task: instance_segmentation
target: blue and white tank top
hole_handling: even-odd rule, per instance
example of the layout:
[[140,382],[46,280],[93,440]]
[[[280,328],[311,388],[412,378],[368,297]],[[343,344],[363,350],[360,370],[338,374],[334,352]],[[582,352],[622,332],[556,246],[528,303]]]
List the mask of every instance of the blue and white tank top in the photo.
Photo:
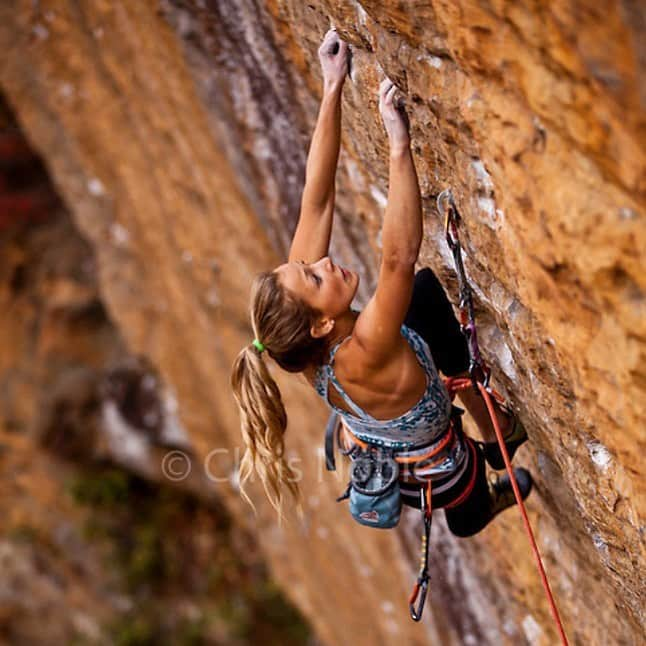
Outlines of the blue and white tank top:
[[[419,401],[409,410],[396,418],[385,420],[379,420],[369,415],[351,400],[335,376],[333,365],[336,352],[344,339],[332,348],[329,362],[318,368],[315,377],[315,389],[328,405],[340,415],[348,427],[360,440],[378,445],[391,447],[395,449],[413,449],[417,447],[426,446],[442,436],[448,428],[451,410],[451,402],[446,388],[436,368],[428,346],[421,336],[407,325],[401,325],[401,333],[415,353],[426,374],[427,387]],[[354,415],[332,404],[328,399],[328,389],[330,380]]]

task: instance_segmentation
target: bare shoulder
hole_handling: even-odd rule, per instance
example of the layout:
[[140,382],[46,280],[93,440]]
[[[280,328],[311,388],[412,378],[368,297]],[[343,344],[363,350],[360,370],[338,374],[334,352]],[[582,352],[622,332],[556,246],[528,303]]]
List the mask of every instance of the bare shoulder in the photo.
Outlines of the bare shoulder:
[[[346,384],[362,384],[366,387],[376,379],[381,382],[391,377],[397,377],[401,375],[402,362],[412,359],[415,366],[419,367],[406,339],[400,335],[397,343],[391,344],[387,354],[381,354],[377,361],[369,346],[364,344],[358,335],[353,334],[342,342],[336,353],[334,361],[334,370],[336,377]],[[316,379],[318,368],[313,366],[305,369],[302,373],[309,384],[316,388]]]
[[402,343],[401,326],[404,321],[411,301],[414,278],[414,265],[407,263],[386,263],[382,261],[375,292],[361,312],[355,323],[353,335],[364,349],[368,350],[368,360],[375,365],[389,362],[401,354]]
[[401,324],[395,329],[384,329],[375,319],[373,310],[367,307],[358,318],[353,333],[353,346],[350,350],[351,360],[356,361],[357,365],[361,365],[370,370],[386,365],[398,359],[408,346],[407,341],[401,333]]
[[[358,339],[353,336],[350,336],[341,342],[334,359],[335,373],[341,370],[343,374],[347,375],[351,374],[357,376],[362,374],[366,371],[364,367],[367,363],[368,352]],[[302,373],[306,380],[315,387],[317,374],[320,366],[308,366]]]
[[401,360],[402,354],[409,347],[403,336],[400,336],[400,341],[391,345],[388,353],[375,357],[370,346],[365,344],[359,335],[353,334],[339,349],[335,358],[335,373],[337,377],[346,382],[368,384],[372,382],[377,374],[384,375],[388,372],[389,367]]
[[[335,356],[334,371],[336,378],[349,398],[365,411],[379,419],[390,419],[403,413],[419,400],[427,386],[426,373],[404,337],[400,334],[400,341],[384,356],[388,358],[377,363],[369,352],[354,335],[348,338],[338,350]],[[337,408],[351,412],[345,399],[334,386],[328,390],[328,402]],[[303,373],[311,385],[315,387],[316,368],[311,368]]]

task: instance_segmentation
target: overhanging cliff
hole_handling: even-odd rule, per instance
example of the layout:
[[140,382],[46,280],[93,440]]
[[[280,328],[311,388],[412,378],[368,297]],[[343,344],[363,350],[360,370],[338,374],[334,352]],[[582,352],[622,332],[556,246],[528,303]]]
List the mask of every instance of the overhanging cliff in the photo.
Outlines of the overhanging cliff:
[[[452,265],[434,205],[437,193],[450,185],[462,213],[467,272],[476,293],[481,344],[497,381],[528,427],[531,442],[518,454],[538,483],[527,505],[571,642],[637,644],[643,636],[645,359],[644,262],[646,19],[641,3],[626,0],[601,8],[586,2],[533,3],[416,1],[407,3],[347,2],[168,0],[127,3],[69,0],[34,3],[24,0],[0,7],[0,85],[34,147],[40,152],[77,226],[94,251],[102,302],[129,349],[147,357],[176,392],[179,416],[196,452],[196,470],[215,448],[230,451],[224,469],[233,470],[239,440],[237,416],[227,384],[230,365],[239,348],[248,341],[247,294],[252,276],[283,258],[296,221],[309,134],[313,126],[321,86],[315,51],[331,22],[353,46],[353,77],[344,90],[343,144],[338,179],[338,205],[332,255],[361,272],[363,301],[374,285],[380,227],[387,186],[386,143],[376,108],[378,80],[385,71],[406,94],[426,216],[421,260],[436,270],[455,299]],[[445,644],[554,643],[555,635],[518,515],[510,511],[474,540],[459,541],[449,536],[439,518],[434,527],[432,601],[422,626],[409,622],[405,600],[416,574],[418,514],[406,513],[401,530],[380,534],[357,526],[333,500],[344,484],[324,472],[319,449],[326,412],[302,381],[282,379],[290,416],[288,448],[301,463],[308,516],[306,527],[277,528],[267,505],[261,511],[257,534],[273,570],[326,643],[440,643]],[[227,478],[213,486],[241,524],[255,525]]]

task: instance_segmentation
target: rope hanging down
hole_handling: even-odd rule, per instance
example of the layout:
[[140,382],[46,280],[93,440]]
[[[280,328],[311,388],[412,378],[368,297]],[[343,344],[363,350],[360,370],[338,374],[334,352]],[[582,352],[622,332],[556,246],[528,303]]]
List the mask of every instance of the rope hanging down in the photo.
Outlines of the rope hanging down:
[[473,385],[481,394],[484,399],[493,424],[496,436],[512,487],[535,558],[541,579],[562,643],[567,646],[568,642],[549,584],[542,561],[524,505],[494,408],[492,400],[498,393],[492,393],[489,387],[490,371],[480,354],[477,339],[475,320],[470,288],[465,274],[457,228],[460,221],[460,216],[449,188],[438,195],[437,202],[438,211],[445,219],[445,232],[447,241],[454,258],[460,291],[460,309],[462,330],[467,339],[470,358],[470,374]]

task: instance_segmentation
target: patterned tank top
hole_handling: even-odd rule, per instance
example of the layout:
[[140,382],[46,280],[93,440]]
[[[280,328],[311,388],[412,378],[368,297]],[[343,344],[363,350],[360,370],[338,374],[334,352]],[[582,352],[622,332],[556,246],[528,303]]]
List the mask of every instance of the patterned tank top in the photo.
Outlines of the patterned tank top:
[[[351,400],[335,376],[333,366],[336,353],[344,339],[331,349],[329,362],[318,368],[315,377],[315,389],[328,405],[340,415],[349,428],[360,440],[378,445],[391,447],[395,449],[412,450],[418,447],[427,446],[442,436],[449,426],[451,403],[447,390],[436,368],[428,346],[419,334],[409,327],[401,325],[401,333],[415,353],[420,364],[426,373],[427,387],[419,401],[409,410],[396,418],[385,420],[379,420],[369,415]],[[328,399],[328,390],[330,380],[353,414],[333,405]]]

